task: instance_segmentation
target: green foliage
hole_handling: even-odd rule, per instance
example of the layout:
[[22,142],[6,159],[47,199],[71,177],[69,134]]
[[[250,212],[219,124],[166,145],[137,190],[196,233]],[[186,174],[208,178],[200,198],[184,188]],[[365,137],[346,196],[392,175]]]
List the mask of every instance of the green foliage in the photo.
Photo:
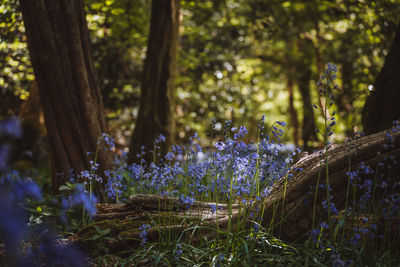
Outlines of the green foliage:
[[24,28],[21,14],[18,10],[18,0],[4,0],[0,5],[0,98],[3,102],[0,106],[0,118],[4,116],[18,114],[19,106],[23,100],[26,100],[29,94],[29,87],[34,78],[33,71],[30,62],[27,47],[26,38],[24,32]]
[[[295,82],[294,105],[298,112],[302,109],[302,99],[296,88],[296,79],[303,63],[312,69],[310,88],[314,104],[318,102],[316,82],[324,64],[329,61],[337,64],[339,69],[338,80],[341,90],[337,97],[336,111],[344,120],[338,124],[338,135],[341,139],[360,128],[360,111],[373,81],[381,67],[392,38],[400,6],[398,0],[355,2],[338,0],[332,1],[277,1],[244,0],[208,1],[181,1],[181,18],[178,71],[176,82],[176,99],[177,139],[181,141],[196,132],[204,139],[206,135],[207,121],[214,117],[219,123],[228,118],[235,122],[248,121],[250,125],[256,125],[256,119],[262,114],[267,114],[269,121],[282,120],[289,121],[289,110],[287,81],[292,78]],[[103,97],[112,134],[124,145],[131,135],[139,106],[140,96],[141,70],[146,49],[150,15],[151,1],[139,1],[91,0],[85,2],[94,58],[100,81]],[[16,0],[6,0],[1,6],[0,66],[2,70],[0,81],[2,99],[7,99],[7,105],[2,106],[0,116],[10,113],[17,113],[22,100],[26,99],[33,74],[29,61],[21,16]],[[249,127],[250,137],[255,137],[257,133],[256,127]],[[288,134],[286,142],[293,138]],[[303,118],[299,115],[300,124]]]
[[147,37],[150,19],[150,6],[151,2],[142,0],[138,1],[120,0],[116,1],[112,0],[102,1],[90,0],[92,1],[85,1],[86,5],[88,26],[89,28],[95,65],[98,72],[103,98],[104,104],[107,109],[107,116],[109,120],[110,127],[115,136],[122,135],[128,138],[133,128],[132,122],[137,113],[139,105],[140,93],[141,71],[147,43]]
[[103,230],[98,227],[99,226],[94,225],[94,227],[97,233],[89,238],[88,239],[88,240],[92,240],[94,241],[99,240],[99,241],[103,240],[116,241],[116,239],[109,236],[107,235],[109,234],[111,230],[108,228]]

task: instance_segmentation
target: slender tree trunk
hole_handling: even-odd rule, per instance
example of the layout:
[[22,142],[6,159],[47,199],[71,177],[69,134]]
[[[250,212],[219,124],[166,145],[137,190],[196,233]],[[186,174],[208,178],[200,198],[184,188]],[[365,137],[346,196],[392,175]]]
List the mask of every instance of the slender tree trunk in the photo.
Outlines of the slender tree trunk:
[[[320,29],[320,25],[319,20],[316,16],[314,19],[314,23],[316,32],[316,42],[314,43],[310,40],[306,40],[313,46],[314,50],[315,58],[316,62],[315,62],[317,70],[317,80],[319,80],[324,67],[323,58],[322,58],[320,49],[322,37],[321,39]],[[320,94],[317,87],[318,103],[320,110],[321,116],[323,117],[325,116],[324,109],[324,104]]]
[[[107,129],[102,101],[97,79],[97,75],[93,64],[89,44],[89,38],[83,0],[65,0],[61,1],[49,0],[19,0],[23,16],[31,59],[39,89],[41,103],[43,107],[47,131],[50,145],[52,173],[52,187],[54,191],[58,191],[59,186],[67,177],[72,169],[76,174],[85,169],[90,169],[89,160],[93,159],[93,155],[88,155],[88,152],[96,152],[98,139]],[[110,161],[110,154],[102,149],[98,151],[97,160],[102,170],[108,168]],[[62,179],[59,174],[64,174]]]
[[346,58],[341,62],[342,84],[342,89],[337,99],[338,101],[336,102],[338,106],[339,114],[342,118],[345,123],[347,136],[351,136],[353,133],[353,120],[354,116],[351,114],[353,107],[354,96],[353,93],[352,82],[354,73],[353,68],[353,61]]
[[[138,161],[136,155],[141,152],[141,147],[144,146],[146,150],[153,150],[154,142],[158,135],[163,134],[166,138],[166,142],[159,144],[161,147],[161,153],[165,153],[174,140],[175,125],[174,122],[174,84],[176,72],[176,62],[179,24],[179,0],[153,0],[152,4],[151,21],[146,57],[143,68],[141,94],[141,102],[139,112],[131,142],[129,161]],[[151,161],[153,157],[152,153],[147,153],[144,157],[147,161]]]
[[303,147],[305,151],[310,147],[309,142],[318,140],[316,134],[315,129],[316,129],[313,106],[311,100],[310,85],[311,73],[310,66],[302,63],[298,63],[296,73],[297,71],[297,81],[301,96],[302,96],[303,108],[303,118],[302,133]]
[[311,101],[310,86],[311,70],[309,70],[307,66],[302,66],[305,68],[298,71],[298,84],[300,92],[302,97],[303,103],[303,121],[302,132],[303,146],[306,151],[310,147],[309,142],[318,140],[315,131],[316,127],[315,123],[313,106]]
[[341,66],[342,85],[338,95],[336,99],[336,103],[338,107],[338,113],[345,123],[346,128],[345,130],[347,136],[351,136],[354,134],[353,130],[354,116],[351,112],[353,108],[354,95],[352,82],[354,77],[354,65],[353,63],[355,59],[351,52],[352,50],[352,40],[350,36],[351,32],[343,37],[341,47],[340,45],[339,52],[340,56],[339,63]]
[[400,94],[400,23],[399,23],[393,43],[385,60],[385,63],[374,84],[374,88],[370,96],[368,97],[363,110],[363,120],[364,132],[368,134],[380,131],[391,126],[392,121],[400,119],[400,108],[399,104]]
[[288,107],[290,118],[290,124],[293,129],[293,140],[295,145],[298,146],[299,144],[299,135],[298,131],[299,125],[298,118],[296,110],[294,106],[294,85],[295,73],[295,69],[293,65],[293,61],[289,58],[291,56],[287,56],[287,88],[289,95],[288,99],[289,101],[289,109]]

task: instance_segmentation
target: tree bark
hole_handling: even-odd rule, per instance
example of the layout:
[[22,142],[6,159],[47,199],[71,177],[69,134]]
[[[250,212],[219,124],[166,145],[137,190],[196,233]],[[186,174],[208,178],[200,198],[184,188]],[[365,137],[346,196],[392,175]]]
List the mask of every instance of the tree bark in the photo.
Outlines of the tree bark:
[[[52,188],[56,192],[72,169],[76,173],[86,169],[90,169],[89,161],[93,156],[89,156],[87,152],[96,152],[98,139],[107,129],[102,101],[97,79],[97,75],[93,64],[90,49],[88,32],[84,9],[84,4],[82,0],[67,0],[63,1],[45,0],[32,1],[28,0],[20,0],[20,5],[23,15],[31,60],[40,93],[40,98],[43,109],[50,146],[52,173]],[[100,165],[101,170],[107,169],[110,163],[110,153],[99,149],[97,160]],[[59,174],[64,174],[62,179]]]
[[[179,0],[153,0],[152,6],[150,32],[149,34],[147,51],[143,69],[140,107],[139,112],[131,142],[129,161],[132,162],[140,160],[135,156],[141,152],[141,147],[144,146],[146,150],[153,150],[155,139],[161,134],[166,137],[166,142],[160,144],[162,154],[166,152],[173,143],[175,126],[174,121],[174,80],[175,82],[177,48],[179,24]],[[145,153],[144,158],[148,162],[152,160],[153,156],[151,153]]]
[[374,88],[367,100],[364,107],[362,115],[364,131],[367,134],[375,133],[391,126],[393,121],[400,119],[400,109],[399,107],[400,91],[400,23],[399,23],[393,43],[385,60],[385,63],[374,84]]

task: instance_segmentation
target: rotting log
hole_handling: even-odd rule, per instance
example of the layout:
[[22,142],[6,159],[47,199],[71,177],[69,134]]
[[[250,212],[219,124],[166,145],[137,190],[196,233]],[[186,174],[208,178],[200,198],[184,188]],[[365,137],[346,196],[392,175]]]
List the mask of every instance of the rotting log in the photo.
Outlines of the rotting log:
[[[97,204],[97,214],[94,218],[94,223],[84,228],[71,239],[82,245],[83,248],[91,250],[94,246],[103,253],[110,253],[119,251],[128,248],[137,248],[140,244],[141,240],[140,235],[141,231],[139,228],[145,224],[153,225],[147,232],[146,237],[148,241],[156,241],[159,237],[159,233],[166,230],[170,232],[179,233],[193,226],[207,226],[208,230],[194,231],[187,233],[186,238],[194,242],[197,240],[196,233],[209,234],[211,229],[221,222],[221,227],[225,227],[224,223],[228,221],[229,216],[228,214],[229,208],[227,204],[194,201],[191,205],[189,210],[188,206],[177,198],[155,195],[138,194],[131,197],[129,203],[125,204]],[[110,229],[109,236],[115,239],[114,241],[108,240],[90,240],[91,237],[96,234],[95,225],[101,230]],[[236,218],[240,208],[239,205],[234,203],[231,208],[232,218]],[[212,212],[212,205],[216,205],[216,212]]]
[[[289,241],[294,241],[305,237],[308,232],[312,229],[313,203],[316,184],[319,176],[320,184],[326,184],[326,174],[325,151],[320,151],[312,154],[302,159],[293,166],[288,173],[288,177],[292,177],[287,180],[283,177],[274,185],[269,195],[264,199],[255,205],[260,209],[264,208],[262,224],[266,227],[273,226],[276,233],[279,228],[279,237],[284,240]],[[386,157],[393,156],[400,163],[400,132],[397,128],[397,132],[390,130],[381,132],[363,137],[344,144],[331,146],[328,152],[328,156],[329,184],[332,189],[331,193],[333,198],[332,201],[339,211],[345,208],[347,188],[349,177],[345,174],[350,170],[356,170],[363,163],[375,170],[379,162],[383,162]],[[318,204],[315,216],[315,225],[327,219],[327,214],[323,209],[321,204]],[[391,181],[399,181],[400,165],[391,166]],[[321,203],[322,199],[326,199],[326,189],[320,189],[317,194],[317,203]],[[306,197],[310,200],[308,205],[305,205],[304,201]],[[285,181],[287,181],[286,188],[286,192],[284,195]],[[273,217],[275,222],[270,224]],[[391,188],[390,183],[387,188]]]
[[[150,229],[147,236],[148,240],[157,240],[160,229],[167,229],[173,231],[182,231],[194,223],[198,225],[209,226],[208,230],[217,226],[221,229],[227,229],[229,219],[233,227],[239,220],[247,222],[249,227],[253,219],[262,216],[262,225],[278,235],[282,240],[293,241],[304,239],[312,227],[314,188],[318,179],[320,184],[326,183],[326,175],[325,151],[319,151],[302,158],[291,168],[286,176],[277,181],[273,187],[269,189],[270,193],[262,200],[252,202],[251,206],[241,206],[233,204],[231,217],[227,216],[229,208],[226,204],[221,204],[202,202],[194,202],[190,209],[178,199],[164,196],[148,195],[134,195],[128,204],[98,204],[98,213],[95,218],[95,224],[104,230],[104,227],[112,229],[110,233],[116,240],[107,244],[108,252],[115,251],[124,246],[138,246],[140,242],[140,226],[163,220],[164,228],[160,226]],[[332,189],[333,202],[339,211],[345,207],[348,179],[346,172],[358,169],[361,164],[367,165],[373,169],[387,157],[392,156],[400,163],[400,130],[394,131],[390,130],[367,136],[343,144],[330,146],[328,153],[329,182]],[[88,226],[75,236],[74,240],[82,240],[89,238],[93,233],[93,226]],[[315,226],[328,218],[320,203],[316,209]],[[391,177],[388,181],[390,189],[390,182],[399,181],[400,167],[398,163],[390,168]],[[320,189],[317,194],[317,204],[326,198],[326,189]],[[211,212],[211,204],[219,207],[216,213]],[[207,234],[213,234],[213,231],[200,231],[201,235]],[[310,198],[310,203],[305,206],[304,201],[305,197]],[[197,236],[188,236],[190,240],[196,240]],[[252,212],[253,218],[249,217]]]

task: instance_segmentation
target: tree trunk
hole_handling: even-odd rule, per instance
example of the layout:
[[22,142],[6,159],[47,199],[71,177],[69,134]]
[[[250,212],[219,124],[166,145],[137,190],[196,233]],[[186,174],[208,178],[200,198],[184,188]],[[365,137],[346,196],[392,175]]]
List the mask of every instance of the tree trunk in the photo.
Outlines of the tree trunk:
[[392,121],[400,119],[400,109],[399,107],[400,91],[400,23],[399,23],[393,43],[385,60],[384,66],[375,81],[373,90],[369,97],[368,97],[363,110],[363,120],[364,132],[367,134],[375,133],[391,126],[392,125]]
[[289,95],[288,99],[289,101],[289,107],[288,109],[290,117],[290,124],[293,129],[293,140],[296,147],[299,145],[299,138],[298,131],[299,125],[298,118],[296,110],[294,106],[294,82],[295,70],[293,62],[290,55],[287,55],[286,66],[287,64],[287,88]]
[[[287,176],[281,178],[270,190],[270,194],[262,200],[254,202],[252,206],[242,206],[241,210],[237,204],[233,204],[232,211],[231,224],[233,225],[240,220],[250,222],[256,218],[262,216],[261,224],[283,240],[291,242],[307,238],[307,234],[313,228],[313,203],[315,187],[319,176],[319,184],[325,184],[325,157],[324,152],[315,152],[299,161],[292,167]],[[135,195],[128,204],[98,204],[98,213],[95,218],[97,226],[103,229],[111,228],[111,235],[117,239],[105,247],[107,253],[131,246],[139,246],[140,225],[160,220],[164,223],[168,221],[168,230],[182,232],[187,224],[195,223],[212,227],[206,227],[209,231],[203,231],[201,235],[215,233],[215,227],[227,230],[229,217],[227,204],[217,204],[222,208],[216,213],[212,213],[210,207],[213,203],[195,202],[189,210],[175,198],[163,196],[143,195]],[[400,128],[395,131],[385,131],[358,139],[351,142],[331,147],[328,151],[329,182],[333,193],[333,201],[340,212],[345,206],[348,181],[349,161],[351,165],[351,170],[355,170],[363,163],[374,169],[384,159],[390,156],[400,159]],[[97,246],[96,242],[86,240],[96,233],[92,224],[77,234],[73,239],[85,243],[86,248]],[[392,183],[400,181],[400,163],[390,169],[392,179],[388,183],[388,193],[393,193]],[[319,203],[316,207],[314,226],[327,219],[326,212]],[[155,228],[150,230],[147,236],[149,240],[157,240],[159,228]],[[317,203],[326,198],[326,192],[323,188],[317,194]],[[306,205],[303,200],[310,199],[310,203]],[[189,239],[195,240],[197,236],[188,236]],[[256,216],[251,217],[251,213]],[[285,179],[292,176],[289,180]]]
[[[161,147],[161,153],[165,153],[174,141],[174,84],[176,69],[177,46],[179,25],[179,0],[153,0],[152,6],[150,32],[149,34],[147,51],[143,69],[141,93],[141,102],[139,112],[131,142],[129,161],[131,162],[140,160],[135,156],[141,152],[141,147],[144,146],[146,150],[153,150],[155,139],[161,134],[166,137],[166,142],[159,144]],[[150,152],[143,155],[147,162],[152,160],[153,156]]]
[[[52,173],[52,187],[55,193],[71,171],[78,173],[83,170],[90,169],[89,160],[93,159],[93,155],[88,156],[88,152],[96,152],[98,138],[107,130],[103,106],[95,69],[92,60],[90,49],[88,32],[84,9],[84,4],[82,0],[66,0],[62,1],[46,0],[20,0],[20,5],[23,15],[31,60],[40,93],[40,98],[43,109],[50,146]],[[96,158],[102,170],[107,169],[110,163],[110,154],[100,149]],[[60,174],[65,174],[60,178]]]
[[316,129],[313,106],[311,99],[310,84],[312,72],[311,71],[312,58],[310,50],[310,45],[308,40],[302,40],[302,42],[299,41],[298,44],[299,50],[304,54],[296,61],[296,78],[300,93],[302,97],[303,107],[303,122],[302,131],[303,149],[306,150],[310,147],[309,142],[318,140],[315,129]]
[[352,52],[352,45],[353,45],[350,33],[343,37],[341,45],[339,49],[341,70],[342,78],[342,87],[338,94],[336,103],[339,111],[339,115],[345,123],[346,128],[345,130],[346,136],[352,136],[354,133],[353,129],[354,125],[354,114],[351,113],[353,108],[353,102],[355,97],[353,88],[354,68],[354,63],[356,59]]
[[40,146],[42,137],[46,135],[46,131],[44,123],[44,119],[43,110],[40,103],[40,99],[39,90],[36,81],[33,81],[30,87],[28,99],[21,105],[19,114],[22,124],[22,138],[15,143],[15,149],[10,162],[20,161],[17,165],[22,165],[23,168],[27,167],[31,168],[32,167],[30,163],[32,163],[36,166],[40,166],[40,164],[48,164],[48,150]]

